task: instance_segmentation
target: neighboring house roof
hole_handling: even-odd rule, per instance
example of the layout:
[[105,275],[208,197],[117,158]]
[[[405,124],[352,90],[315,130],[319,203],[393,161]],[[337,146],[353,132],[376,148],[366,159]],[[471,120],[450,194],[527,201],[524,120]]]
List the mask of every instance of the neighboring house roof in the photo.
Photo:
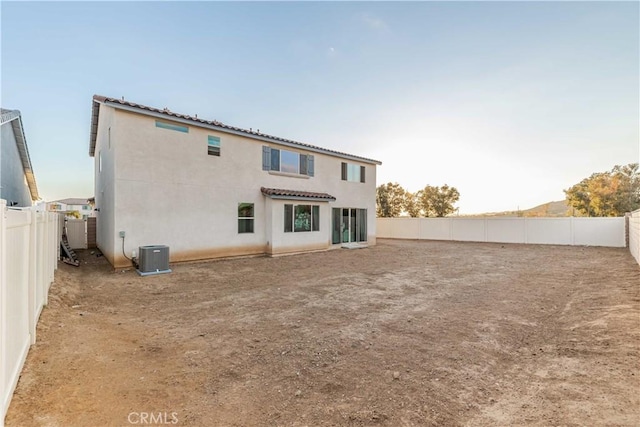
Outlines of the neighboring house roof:
[[169,119],[180,122],[209,128],[224,132],[246,136],[267,142],[271,142],[294,147],[303,148],[309,151],[327,154],[348,159],[380,165],[380,161],[323,148],[316,146],[291,140],[265,134],[256,131],[230,126],[215,120],[211,121],[173,112],[167,109],[161,109],[150,107],[119,99],[102,96],[94,94],[92,108],[92,116],[90,136],[90,146],[89,153],[93,158],[95,151],[99,111],[100,105],[103,104],[116,108],[130,111],[155,117]]
[[40,199],[37,187],[28,150],[26,139],[22,123],[21,114],[19,110],[0,109],[1,117],[1,125],[8,123],[11,125],[14,133],[25,176],[30,193],[32,201]]
[[89,204],[88,199],[84,198],[65,198],[67,199],[63,199],[50,202],[51,203],[61,203],[69,205],[84,205]]
[[334,201],[337,199],[335,197],[326,193],[322,193],[302,191],[269,188],[261,187],[261,192],[266,196],[270,197],[274,199],[302,199],[309,200],[330,201]]

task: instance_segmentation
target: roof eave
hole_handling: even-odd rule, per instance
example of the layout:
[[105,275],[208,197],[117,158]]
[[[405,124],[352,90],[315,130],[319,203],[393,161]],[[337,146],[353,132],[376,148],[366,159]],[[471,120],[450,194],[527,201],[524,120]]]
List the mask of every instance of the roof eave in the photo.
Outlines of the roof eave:
[[20,112],[17,112],[17,117],[12,118],[11,125],[13,130],[25,177],[32,201],[36,201],[40,198],[33,170],[27,145]]
[[328,202],[335,201],[335,197],[327,193],[308,192],[304,192],[291,190],[277,189],[262,187],[259,189],[263,195],[272,199],[298,200],[315,201],[324,201]]
[[268,197],[272,199],[291,200],[319,201],[332,202],[336,200],[336,198],[329,198],[317,197],[309,196],[311,197],[303,196],[299,196],[277,195],[269,195],[265,194],[266,197]]
[[97,135],[98,120],[99,116],[100,103],[94,99],[92,103],[92,114],[90,132],[90,142],[89,153],[90,157],[94,157],[95,153],[95,150]]

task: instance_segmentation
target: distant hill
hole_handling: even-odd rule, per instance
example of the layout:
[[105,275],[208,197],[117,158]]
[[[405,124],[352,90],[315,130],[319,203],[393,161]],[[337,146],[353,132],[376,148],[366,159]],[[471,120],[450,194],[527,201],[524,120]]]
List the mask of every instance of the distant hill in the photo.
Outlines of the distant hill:
[[561,201],[554,201],[546,203],[524,211],[525,215],[523,216],[534,216],[555,217],[570,216],[572,212],[572,208],[567,204],[566,199]]
[[508,211],[488,213],[473,215],[466,215],[464,216],[483,217],[495,216],[504,217],[559,217],[570,216],[572,212],[572,208],[568,206],[565,200],[560,201],[554,201],[542,204],[538,206],[529,209],[517,211]]

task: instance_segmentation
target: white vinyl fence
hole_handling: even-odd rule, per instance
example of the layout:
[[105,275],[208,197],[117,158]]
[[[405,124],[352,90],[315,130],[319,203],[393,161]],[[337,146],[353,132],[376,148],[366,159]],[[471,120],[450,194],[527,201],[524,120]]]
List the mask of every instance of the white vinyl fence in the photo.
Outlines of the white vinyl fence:
[[441,240],[510,243],[602,246],[625,247],[625,218],[593,218],[573,217],[551,218],[468,218],[449,217],[445,218],[377,218],[377,238]]
[[629,249],[632,255],[640,265],[640,210],[636,210],[630,214],[629,219],[628,229],[629,243]]
[[36,342],[36,325],[43,307],[47,304],[48,289],[53,280],[58,258],[58,218],[55,213],[38,212],[33,208],[24,208],[19,210],[7,209],[5,200],[0,200],[0,426],[4,425],[4,419],[30,346]]

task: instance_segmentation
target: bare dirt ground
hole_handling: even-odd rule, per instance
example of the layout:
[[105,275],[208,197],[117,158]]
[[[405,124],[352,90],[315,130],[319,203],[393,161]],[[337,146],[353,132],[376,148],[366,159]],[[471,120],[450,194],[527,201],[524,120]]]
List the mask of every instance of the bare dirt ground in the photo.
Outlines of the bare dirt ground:
[[38,342],[31,350],[6,420],[7,426],[119,426],[156,424],[208,426],[347,426],[640,425],[640,269],[626,249],[380,240],[377,247],[275,258],[241,259],[172,265],[174,273],[141,278],[132,271],[114,273],[103,259],[84,253],[80,269],[61,264],[38,328]]

